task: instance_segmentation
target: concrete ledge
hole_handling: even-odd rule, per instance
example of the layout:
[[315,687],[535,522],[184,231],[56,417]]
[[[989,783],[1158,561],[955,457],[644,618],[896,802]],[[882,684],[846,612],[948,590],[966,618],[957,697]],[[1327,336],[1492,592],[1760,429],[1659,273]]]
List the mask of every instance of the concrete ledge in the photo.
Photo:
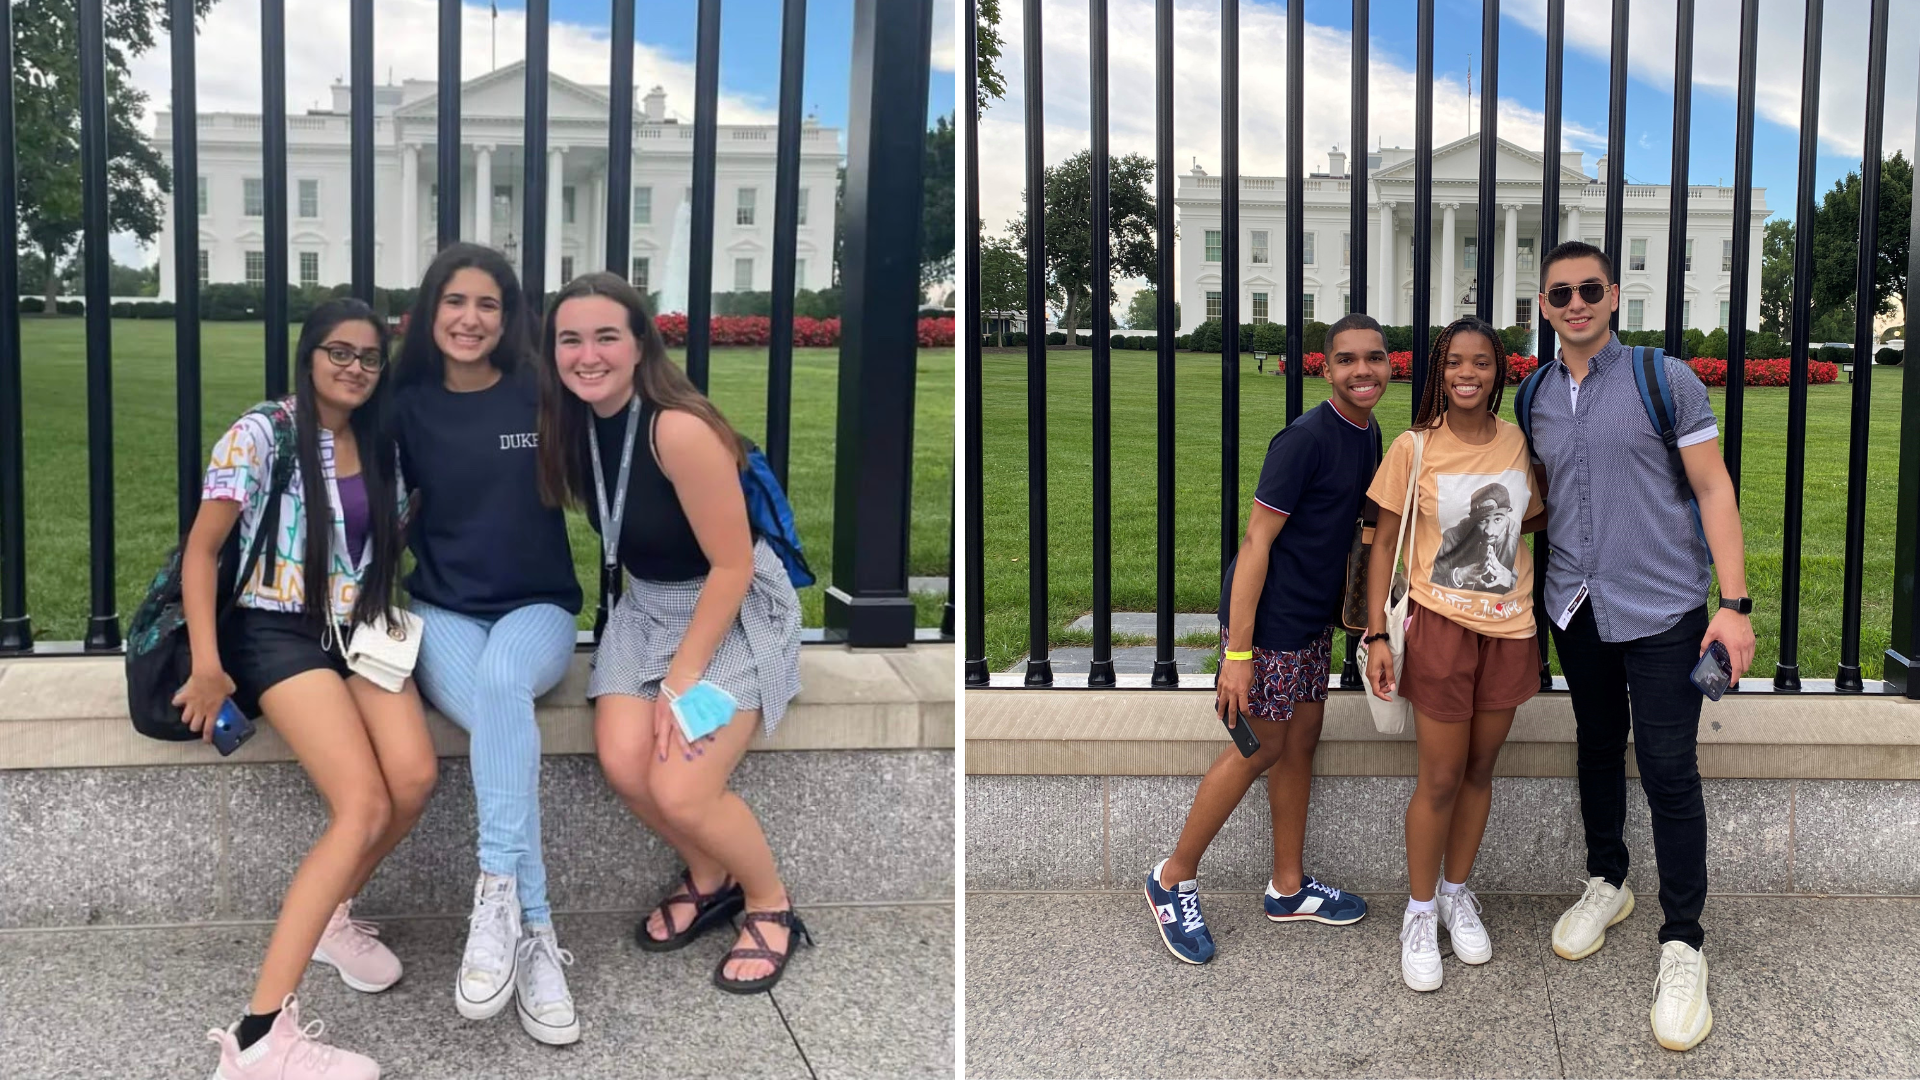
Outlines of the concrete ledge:
[[[1127,776],[1191,776],[1203,774],[1228,740],[1214,712],[1212,691],[992,690],[967,694],[966,771],[970,775]],[[1901,697],[1745,693],[1706,703],[1701,720],[1699,758],[1702,775],[1711,778],[1768,778],[1920,780],[1920,704]],[[1392,737],[1375,732],[1365,700],[1357,691],[1334,691],[1328,702],[1315,773],[1332,776],[1411,777],[1417,772],[1412,729]],[[1538,696],[1520,709],[1496,773],[1512,777],[1571,777],[1575,775],[1574,721],[1569,696],[1555,693]],[[1638,775],[1629,752],[1629,775]]]
[[[223,759],[202,745],[164,743],[137,735],[127,717],[123,662],[117,657],[0,660],[0,770],[171,765],[253,764],[294,761],[291,751],[268,724],[234,756]],[[835,646],[809,646],[801,651],[802,692],[773,740],[756,740],[755,750],[892,750],[953,748],[955,735],[955,652],[952,644],[921,644],[898,650],[852,650]],[[543,754],[593,754],[592,709],[584,697],[590,653],[580,653],[566,678],[538,702]],[[429,725],[436,748],[443,757],[465,757],[468,736],[438,713],[429,709]]]

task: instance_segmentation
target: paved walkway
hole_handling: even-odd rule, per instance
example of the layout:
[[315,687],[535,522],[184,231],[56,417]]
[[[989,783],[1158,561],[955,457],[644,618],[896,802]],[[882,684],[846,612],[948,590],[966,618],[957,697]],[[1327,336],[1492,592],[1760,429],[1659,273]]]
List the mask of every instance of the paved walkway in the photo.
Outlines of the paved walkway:
[[1400,897],[1379,897],[1375,912],[1352,928],[1267,923],[1256,894],[1209,894],[1205,911],[1220,948],[1212,964],[1181,965],[1164,950],[1140,894],[973,894],[967,898],[967,1070],[978,1077],[1234,1076],[1635,1077],[1806,1076],[1913,1077],[1920,1067],[1920,899],[1710,898],[1705,915],[1714,1031],[1686,1055],[1664,1051],[1650,1036],[1649,1013],[1657,964],[1658,903],[1652,896],[1611,932],[1603,950],[1576,965],[1551,954],[1550,927],[1573,897],[1483,897],[1496,955],[1484,966],[1470,968],[1447,956],[1444,988],[1426,995],[1405,989],[1398,968]]
[[[489,1022],[467,1023],[452,1008],[451,991],[465,930],[464,919],[409,919],[384,922],[382,936],[411,967],[403,981],[381,995],[359,995],[317,965],[303,987],[303,1018],[323,1018],[329,1041],[376,1056],[385,1078],[511,1078],[515,1080],[666,1077],[951,1077],[953,1066],[954,909],[952,907],[811,907],[802,912],[820,947],[801,951],[774,994],[740,998],[720,992],[707,979],[733,936],[712,934],[677,954],[645,954],[632,943],[633,915],[561,915],[555,920],[563,943],[577,959],[568,976],[583,1022],[581,1042],[565,1049],[536,1045],[520,1028],[510,1008]],[[10,1080],[191,1078],[211,1075],[218,1053],[202,1036],[207,1027],[228,1022],[243,1003],[270,927],[248,926],[0,932],[0,1072]]]

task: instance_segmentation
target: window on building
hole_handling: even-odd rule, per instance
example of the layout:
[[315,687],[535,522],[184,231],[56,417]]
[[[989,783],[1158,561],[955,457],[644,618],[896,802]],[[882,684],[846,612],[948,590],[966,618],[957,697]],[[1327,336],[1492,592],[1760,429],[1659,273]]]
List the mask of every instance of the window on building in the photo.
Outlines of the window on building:
[[752,291],[753,279],[753,260],[749,258],[736,258],[735,263],[733,291],[738,292],[747,292]]
[[197,213],[203,217],[209,215],[209,193],[207,176],[198,176],[197,181]]
[[318,286],[320,282],[319,269],[319,255],[315,252],[299,252],[299,285],[303,288],[310,288]]
[[298,183],[297,206],[298,217],[302,219],[316,219],[320,216],[319,203],[319,181],[315,179],[300,179]]
[[1341,293],[1342,301],[1342,312],[1343,316],[1352,313],[1352,300],[1350,291]]
[[[1691,326],[1691,320],[1690,301],[1683,299],[1681,319],[1681,329],[1684,330]],[[1691,241],[1689,241],[1689,248],[1691,245]]]
[[632,223],[638,225],[646,225],[651,223],[652,209],[652,188],[648,186],[637,186],[633,189],[632,206]]
[[1222,230],[1211,229],[1205,231],[1204,237],[1205,249],[1204,259],[1208,262],[1217,263],[1221,261],[1222,239]]
[[1732,239],[1722,240],[1721,257],[1721,272],[1726,273],[1732,272],[1733,250],[1733,243]]
[[1629,299],[1628,304],[1628,312],[1626,329],[1630,331],[1641,331],[1644,327],[1644,312],[1645,302],[1641,299]]
[[1302,265],[1311,266],[1316,264],[1315,247],[1316,234],[1312,232],[1305,232],[1303,236],[1303,248]]
[[1306,292],[1303,296],[1303,321],[1309,322],[1316,319],[1316,294]]
[[648,257],[633,257],[631,261],[630,282],[633,286],[644,294],[649,291],[649,283],[650,261]]
[[1265,292],[1253,292],[1251,296],[1252,314],[1252,323],[1261,324],[1269,321],[1269,294]]
[[1464,237],[1462,269],[1469,275],[1477,273],[1477,238],[1473,236]]
[[796,223],[802,227],[808,224],[808,213],[809,189],[801,187],[798,191],[797,214]]
[[262,179],[257,177],[245,177],[243,181],[243,215],[249,217],[262,217],[264,213],[264,187]]
[[494,185],[491,202],[490,219],[494,226],[503,227],[510,223],[512,212],[513,188],[509,185]]
[[428,216],[430,220],[437,220],[438,216],[438,192],[437,183],[431,183],[429,190],[429,201]]
[[1352,250],[1352,236],[1351,232],[1343,232],[1343,249],[1342,266],[1351,266],[1352,262],[1351,258]]
[[751,226],[755,224],[756,188],[740,188],[737,193],[736,224],[742,226]]
[[1252,230],[1251,235],[1251,262],[1255,264],[1270,264],[1270,232],[1266,230]]
[[1534,246],[1535,242],[1533,238],[1520,238],[1516,240],[1517,252],[1517,271],[1522,272],[1531,272],[1534,268]]
[[1718,323],[1717,324],[1720,329],[1730,329],[1730,302],[1726,300],[1719,301]]
[[1602,237],[1584,237],[1582,241],[1591,246],[1605,250]]
[[1644,271],[1646,267],[1646,261],[1647,241],[1643,238],[1631,240],[1629,248],[1629,264],[1628,269],[1634,271]]
[[1531,298],[1516,298],[1516,324],[1525,329],[1531,330],[1533,325],[1533,313],[1534,303]]
[[794,286],[797,292],[806,288],[806,260],[798,257],[795,261],[795,268]]
[[1222,299],[1222,293],[1217,291],[1208,291],[1205,295],[1205,305],[1206,319],[1218,319],[1222,317],[1223,306]]
[[1685,242],[1685,247],[1683,259],[1683,272],[1692,273],[1692,263],[1694,242],[1692,238],[1688,238]]
[[571,225],[576,223],[576,188],[572,185],[563,185],[562,192],[562,212],[563,224]]
[[573,280],[575,260],[573,256],[562,255],[561,261],[560,284],[564,284]]
[[257,287],[264,285],[265,256],[264,251],[245,251],[244,256],[244,276],[246,284]]
[[210,283],[210,266],[209,253],[204,249],[199,249],[197,253],[197,275],[199,284],[203,289]]

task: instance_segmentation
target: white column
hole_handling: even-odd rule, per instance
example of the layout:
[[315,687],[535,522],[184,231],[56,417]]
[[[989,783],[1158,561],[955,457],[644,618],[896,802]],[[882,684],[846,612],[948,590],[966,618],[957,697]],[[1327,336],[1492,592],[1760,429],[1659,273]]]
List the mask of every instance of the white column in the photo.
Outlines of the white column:
[[492,242],[490,233],[492,192],[491,146],[476,146],[474,151],[475,157],[475,179],[474,183],[475,209],[475,219],[473,233],[474,243],[489,247]]
[[548,291],[556,291],[566,283],[561,280],[561,250],[564,227],[563,216],[562,189],[564,175],[564,151],[555,147],[549,151],[547,189],[547,242],[545,256],[545,280]]
[[1563,241],[1572,240],[1583,240],[1581,233],[1581,210],[1577,204],[1567,208],[1567,221],[1566,228],[1561,238]]
[[419,244],[418,147],[410,144],[402,147],[401,238],[400,278],[407,288],[417,284],[418,270],[416,263]]
[[1378,291],[1378,303],[1374,305],[1376,316],[1382,324],[1393,324],[1398,275],[1394,265],[1395,259],[1395,228],[1393,204],[1383,201],[1380,205],[1380,271],[1381,287]]
[[1500,298],[1500,305],[1496,313],[1501,328],[1513,325],[1517,322],[1516,309],[1518,207],[1514,204],[1505,204],[1505,211],[1503,245],[1503,280]]
[[605,247],[608,184],[606,172],[602,170],[594,173],[592,187],[592,198],[589,204],[590,231],[589,236],[589,265],[583,269],[598,271],[605,268],[607,262]]
[[1458,299],[1455,290],[1456,212],[1458,203],[1449,203],[1444,206],[1443,217],[1441,274],[1440,279],[1440,302],[1437,313],[1440,317],[1439,322],[1444,325],[1453,321]]

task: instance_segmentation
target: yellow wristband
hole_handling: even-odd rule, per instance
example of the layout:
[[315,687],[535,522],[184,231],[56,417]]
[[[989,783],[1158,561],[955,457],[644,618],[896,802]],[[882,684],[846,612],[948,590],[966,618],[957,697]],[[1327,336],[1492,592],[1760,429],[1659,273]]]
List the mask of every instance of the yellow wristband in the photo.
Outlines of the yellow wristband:
[[1230,649],[1225,651],[1224,658],[1231,661],[1248,661],[1253,659],[1253,652],[1250,650],[1236,652]]

